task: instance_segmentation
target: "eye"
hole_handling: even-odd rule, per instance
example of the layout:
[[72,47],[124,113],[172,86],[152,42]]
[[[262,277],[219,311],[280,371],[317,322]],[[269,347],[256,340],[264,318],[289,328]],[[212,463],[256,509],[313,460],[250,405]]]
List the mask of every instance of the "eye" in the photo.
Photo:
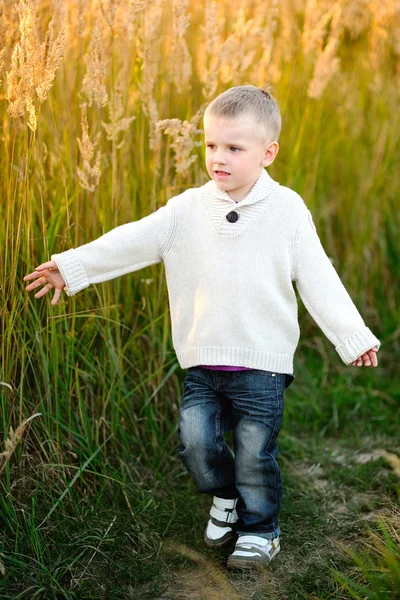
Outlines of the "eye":
[[215,147],[211,144],[207,144],[206,148],[207,147],[208,148]]
[[233,149],[234,150],[238,150],[238,151],[241,149],[234,147],[229,148],[232,150]]

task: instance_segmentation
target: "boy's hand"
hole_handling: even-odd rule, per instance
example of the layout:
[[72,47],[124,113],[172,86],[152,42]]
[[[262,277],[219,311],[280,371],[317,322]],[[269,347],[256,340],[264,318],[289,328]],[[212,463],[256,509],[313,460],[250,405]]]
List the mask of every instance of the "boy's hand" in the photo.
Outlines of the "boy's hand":
[[61,297],[61,292],[66,284],[61,274],[58,269],[57,265],[53,259],[38,266],[34,272],[30,273],[23,278],[24,281],[35,279],[38,279],[27,286],[25,290],[30,291],[42,285],[45,286],[34,296],[38,299],[54,288],[55,292],[51,304],[55,305]]
[[351,365],[356,366],[362,366],[363,364],[366,366],[371,366],[371,365],[375,367],[378,365],[377,355],[376,354],[379,348],[375,346],[356,359],[351,363]]

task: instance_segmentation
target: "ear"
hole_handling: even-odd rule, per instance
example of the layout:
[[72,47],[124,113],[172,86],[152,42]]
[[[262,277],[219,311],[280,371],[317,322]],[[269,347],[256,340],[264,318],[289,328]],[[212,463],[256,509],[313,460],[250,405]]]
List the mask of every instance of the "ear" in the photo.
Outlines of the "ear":
[[263,167],[268,166],[273,162],[279,150],[279,146],[278,142],[274,141],[269,144],[265,149],[264,154],[262,158],[262,163]]

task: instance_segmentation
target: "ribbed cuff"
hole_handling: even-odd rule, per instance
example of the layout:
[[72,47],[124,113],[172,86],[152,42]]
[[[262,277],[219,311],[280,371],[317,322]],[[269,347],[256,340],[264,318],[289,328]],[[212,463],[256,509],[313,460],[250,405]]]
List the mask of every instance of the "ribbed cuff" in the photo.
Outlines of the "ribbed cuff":
[[341,344],[335,348],[341,358],[346,365],[348,365],[368,350],[375,346],[380,347],[381,343],[371,331],[368,327],[364,327],[350,336]]
[[89,286],[90,284],[85,271],[82,265],[76,256],[74,248],[61,253],[51,255],[51,259],[55,261],[60,272],[66,284],[64,290],[68,296],[72,296],[81,290]]

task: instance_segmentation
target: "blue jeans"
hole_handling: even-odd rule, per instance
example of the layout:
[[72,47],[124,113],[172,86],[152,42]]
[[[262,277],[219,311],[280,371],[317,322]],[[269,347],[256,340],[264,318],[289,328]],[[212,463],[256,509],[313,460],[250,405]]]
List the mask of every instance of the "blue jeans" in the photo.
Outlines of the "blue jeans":
[[[238,371],[216,371],[196,366],[189,368],[184,381],[184,391],[180,407],[178,434],[181,442],[178,448],[178,453],[185,467],[196,483],[199,492],[225,498],[239,498],[236,507],[238,516],[237,534],[253,534],[272,540],[280,534],[278,519],[282,503],[282,484],[279,466],[277,462],[278,449],[277,438],[281,425],[284,406],[284,391],[296,376],[257,369]],[[233,429],[234,454],[224,440],[224,434]]]

